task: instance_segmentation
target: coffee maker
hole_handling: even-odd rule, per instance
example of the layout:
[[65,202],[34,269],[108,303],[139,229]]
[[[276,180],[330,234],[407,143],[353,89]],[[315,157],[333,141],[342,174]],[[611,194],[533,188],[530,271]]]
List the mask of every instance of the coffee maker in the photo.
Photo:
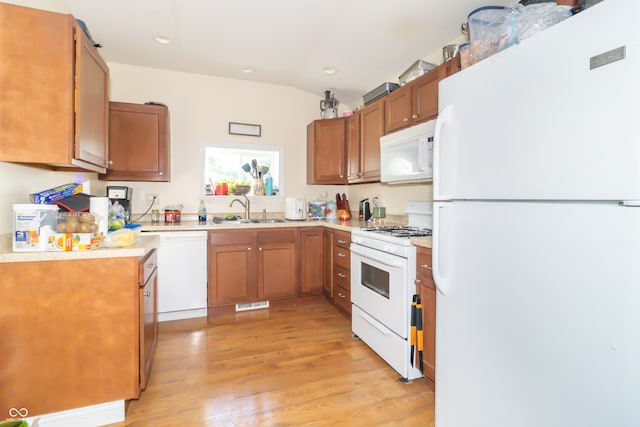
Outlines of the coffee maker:
[[107,186],[107,196],[112,203],[116,201],[124,208],[125,212],[125,221],[129,224],[131,217],[131,205],[132,195],[133,189],[129,187],[125,186]]

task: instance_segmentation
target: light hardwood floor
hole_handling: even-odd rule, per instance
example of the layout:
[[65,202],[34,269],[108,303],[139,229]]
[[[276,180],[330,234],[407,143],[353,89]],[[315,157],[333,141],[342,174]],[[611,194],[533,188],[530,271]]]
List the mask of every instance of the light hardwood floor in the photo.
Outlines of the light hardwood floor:
[[125,422],[110,426],[407,426],[433,426],[434,395],[422,379],[406,385],[398,381],[398,374],[362,342],[352,338],[349,319],[342,314],[323,297],[312,298],[256,311],[220,315],[213,318],[165,322],[160,324],[159,341],[148,386],[139,399],[130,403]]

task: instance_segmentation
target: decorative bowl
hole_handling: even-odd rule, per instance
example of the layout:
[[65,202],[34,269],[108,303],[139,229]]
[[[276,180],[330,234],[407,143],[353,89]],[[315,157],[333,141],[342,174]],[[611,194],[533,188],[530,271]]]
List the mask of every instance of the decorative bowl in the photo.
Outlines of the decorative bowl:
[[244,195],[248,193],[251,190],[251,186],[247,185],[237,185],[234,190],[234,195]]

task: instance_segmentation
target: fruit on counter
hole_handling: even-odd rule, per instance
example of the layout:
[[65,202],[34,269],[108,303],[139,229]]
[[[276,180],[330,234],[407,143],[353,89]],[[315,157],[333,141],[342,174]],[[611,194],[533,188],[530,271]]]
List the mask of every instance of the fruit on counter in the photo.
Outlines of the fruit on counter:
[[61,215],[55,229],[59,233],[94,233],[98,231],[98,225],[95,221],[97,220],[94,215],[88,212],[84,212],[79,214],[73,213],[66,213]]
[[118,230],[123,228],[125,224],[124,220],[120,219],[113,219],[109,224],[110,229],[114,230]]
[[235,219],[235,215],[231,214],[229,214],[225,217],[227,221],[228,220],[233,220]]

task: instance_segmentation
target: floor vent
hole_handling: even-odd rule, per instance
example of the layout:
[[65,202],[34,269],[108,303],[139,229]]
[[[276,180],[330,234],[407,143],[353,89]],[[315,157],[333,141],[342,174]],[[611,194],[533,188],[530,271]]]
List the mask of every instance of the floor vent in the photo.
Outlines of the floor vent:
[[261,302],[256,302],[240,304],[236,304],[235,309],[236,312],[243,311],[260,309],[269,307],[269,301],[259,301]]

